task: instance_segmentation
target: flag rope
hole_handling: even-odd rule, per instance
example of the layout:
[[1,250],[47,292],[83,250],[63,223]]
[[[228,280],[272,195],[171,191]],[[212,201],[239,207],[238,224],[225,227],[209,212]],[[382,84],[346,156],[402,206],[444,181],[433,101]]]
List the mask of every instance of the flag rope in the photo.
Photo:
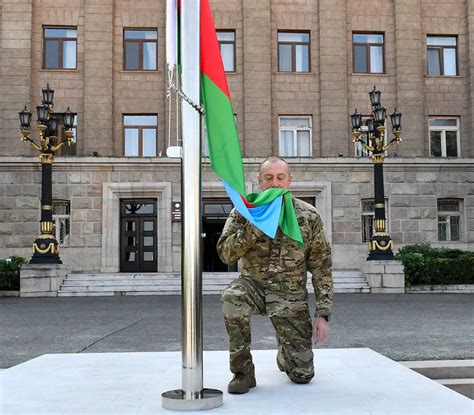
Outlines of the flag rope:
[[205,115],[205,111],[203,107],[200,105],[196,103],[191,99],[175,85],[172,79],[170,79],[169,82],[166,95],[169,100],[170,96],[170,93],[171,89],[175,90],[178,96],[185,101],[198,112],[202,115]]

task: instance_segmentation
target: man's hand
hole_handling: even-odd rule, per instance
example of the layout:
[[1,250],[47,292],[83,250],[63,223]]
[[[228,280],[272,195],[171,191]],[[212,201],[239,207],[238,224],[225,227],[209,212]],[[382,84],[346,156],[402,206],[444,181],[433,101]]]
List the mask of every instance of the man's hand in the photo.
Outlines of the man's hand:
[[319,344],[323,343],[326,339],[328,335],[329,328],[329,324],[324,317],[316,317],[313,322],[313,336],[315,344]]

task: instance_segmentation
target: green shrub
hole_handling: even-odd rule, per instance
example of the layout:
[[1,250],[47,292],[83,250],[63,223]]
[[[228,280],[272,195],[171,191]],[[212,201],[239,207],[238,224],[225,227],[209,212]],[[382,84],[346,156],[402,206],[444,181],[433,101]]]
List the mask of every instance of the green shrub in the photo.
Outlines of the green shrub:
[[15,291],[20,290],[20,272],[21,266],[27,262],[25,258],[17,256],[12,256],[5,259],[0,259],[0,290]]
[[433,248],[428,245],[409,245],[400,249],[394,258],[401,261],[404,267],[405,279],[405,284],[407,287],[418,284],[474,284],[474,252],[464,251],[458,249],[438,248]]

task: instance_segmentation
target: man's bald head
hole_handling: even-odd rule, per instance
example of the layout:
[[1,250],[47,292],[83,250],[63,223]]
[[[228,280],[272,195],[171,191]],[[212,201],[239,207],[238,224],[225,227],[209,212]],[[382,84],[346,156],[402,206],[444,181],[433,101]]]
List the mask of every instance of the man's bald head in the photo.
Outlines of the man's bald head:
[[282,158],[277,156],[272,156],[267,158],[260,164],[259,173],[260,174],[261,174],[262,168],[265,165],[269,163],[282,162],[287,165],[288,171],[289,174],[289,166],[287,162]]
[[260,166],[258,179],[261,190],[263,191],[269,188],[277,188],[288,189],[291,183],[292,177],[289,170],[289,167],[286,161],[279,157],[273,156],[264,160]]

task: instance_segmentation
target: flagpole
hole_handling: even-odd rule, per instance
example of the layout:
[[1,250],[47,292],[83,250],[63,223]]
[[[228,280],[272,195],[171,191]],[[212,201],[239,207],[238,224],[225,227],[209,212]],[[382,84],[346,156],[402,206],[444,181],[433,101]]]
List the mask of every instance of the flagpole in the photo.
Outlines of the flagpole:
[[[162,396],[162,406],[167,409],[188,411],[210,409],[223,405],[223,394],[219,390],[203,388],[203,346],[202,323],[202,286],[201,249],[201,142],[200,138],[201,126],[200,113],[185,103],[182,107],[182,135],[183,139],[182,184],[183,217],[182,228],[182,388],[164,392]],[[200,103],[200,0],[182,0],[180,4],[181,28],[181,66],[182,90],[193,102]]]

